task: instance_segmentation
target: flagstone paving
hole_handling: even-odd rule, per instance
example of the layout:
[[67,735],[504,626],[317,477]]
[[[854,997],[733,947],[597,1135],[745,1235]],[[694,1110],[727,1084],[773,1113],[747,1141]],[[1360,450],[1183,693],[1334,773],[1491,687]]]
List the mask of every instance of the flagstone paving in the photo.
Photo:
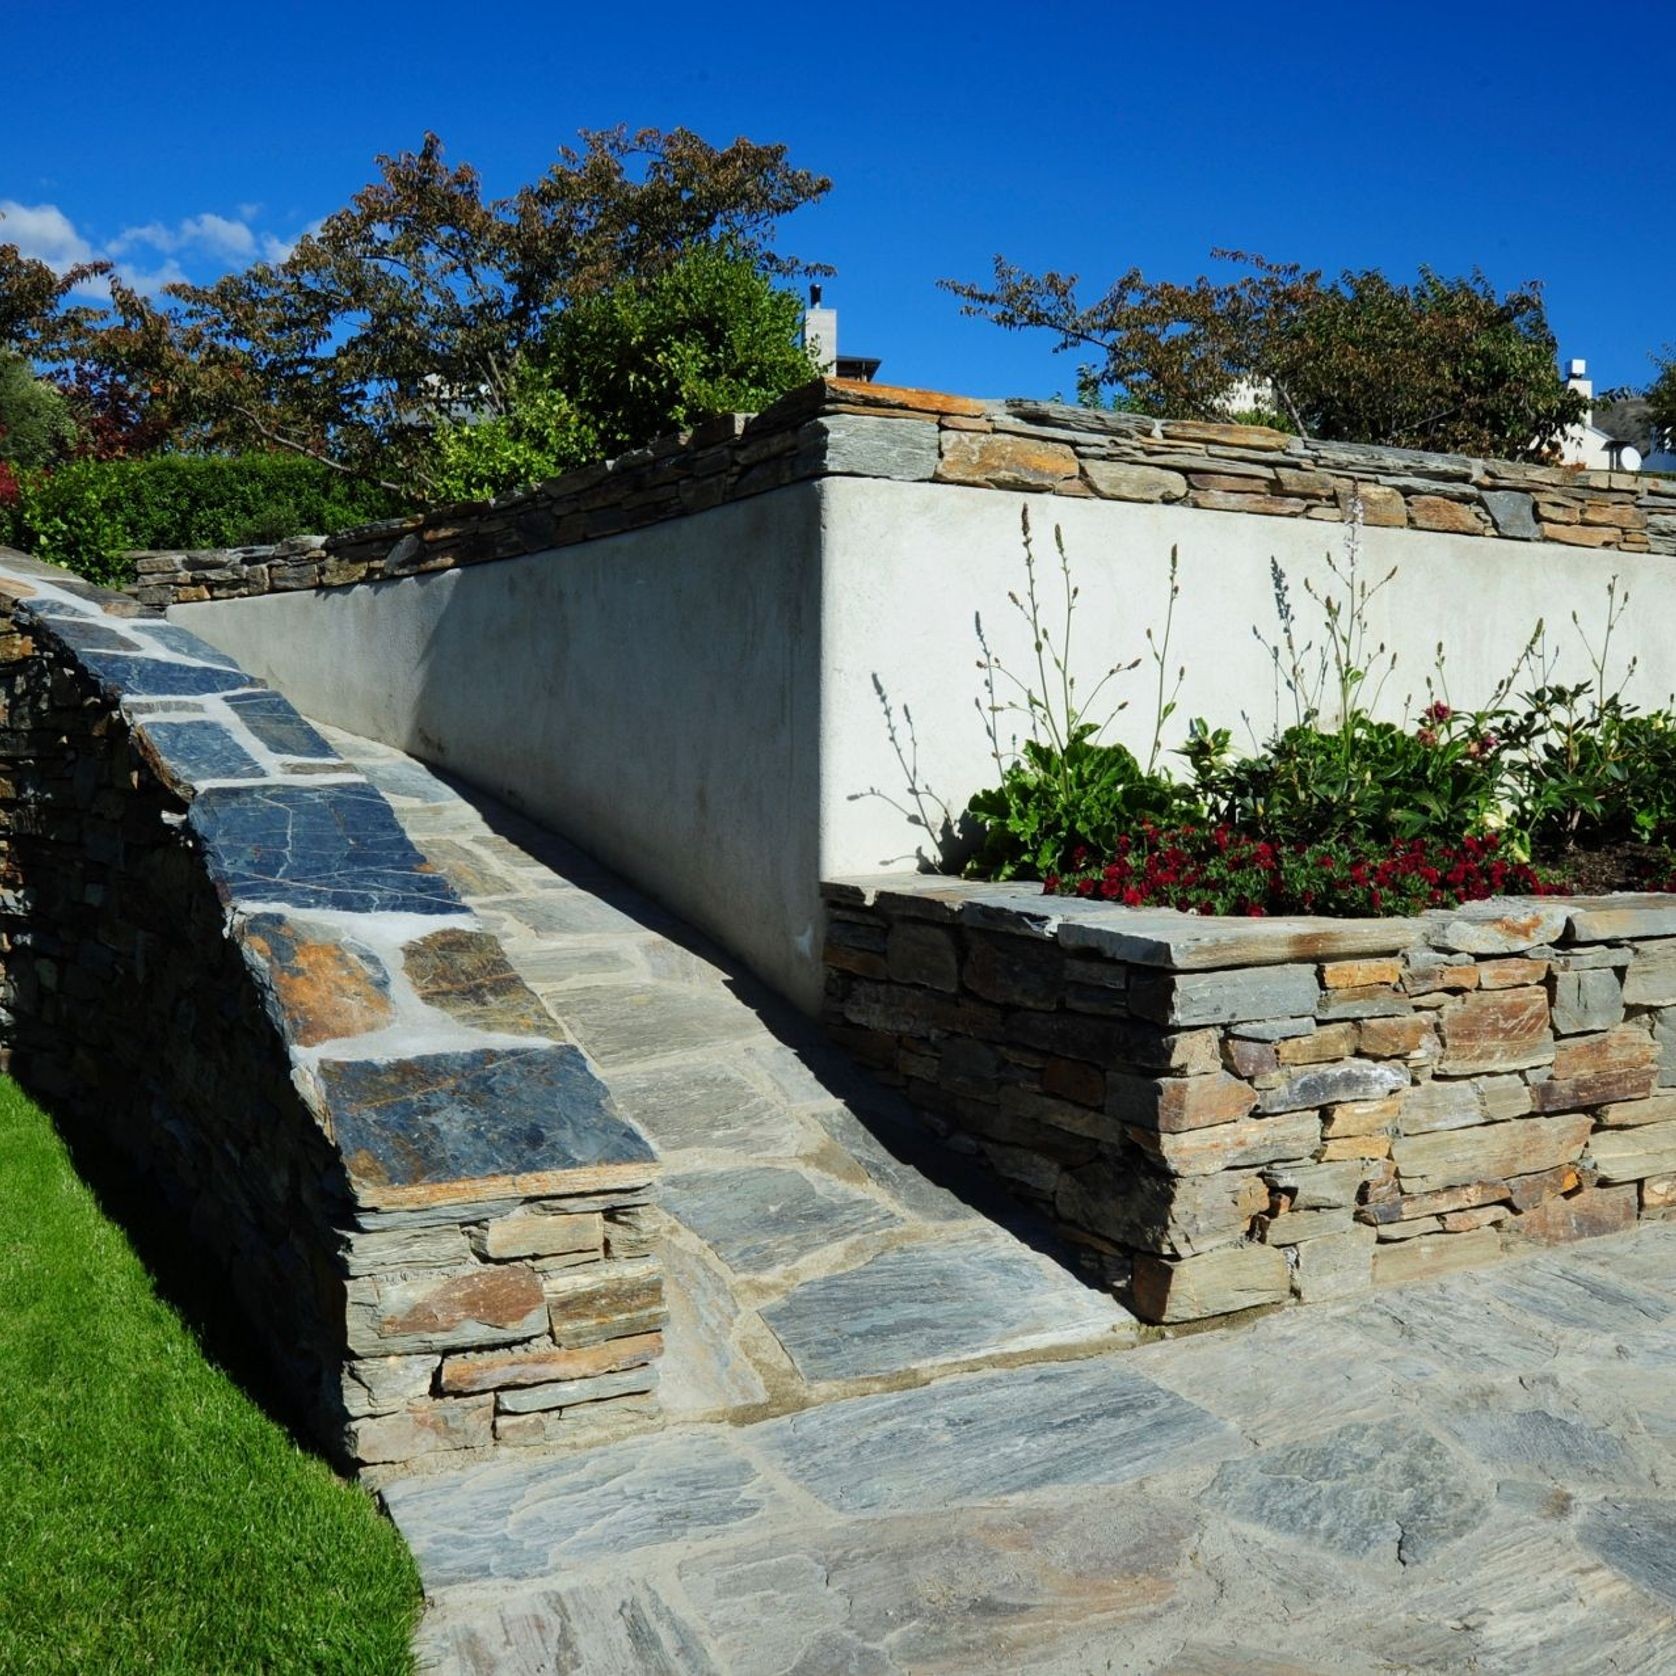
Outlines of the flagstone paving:
[[431,1602],[418,1640],[422,1668],[455,1676],[1012,1676],[1325,1676],[1330,1673],[1465,1672],[1529,1676],[1676,1672],[1676,1225],[1659,1225],[1504,1267],[1137,1347],[1132,1324],[1031,1245],[1039,1236],[915,1147],[898,1114],[718,959],[577,854],[474,795],[469,801],[403,757],[334,738],[393,798],[403,824],[508,940],[509,952],[666,1157],[665,1251],[674,1313],[664,1362],[665,1430],[557,1455],[499,1458],[385,1484],[384,1500],[417,1555]]
[[587,1056],[620,1111],[647,1131],[664,1161],[658,1196],[671,1319],[660,1372],[665,1414],[692,1419],[753,1418],[1022,1354],[1093,1354],[1137,1337],[1135,1320],[1113,1300],[1091,1291],[1051,1255],[1053,1238],[940,1149],[928,1149],[911,1116],[825,1047],[815,1027],[581,852],[487,798],[455,786],[396,751],[328,728],[333,744],[385,794],[409,836],[502,940],[509,959]]

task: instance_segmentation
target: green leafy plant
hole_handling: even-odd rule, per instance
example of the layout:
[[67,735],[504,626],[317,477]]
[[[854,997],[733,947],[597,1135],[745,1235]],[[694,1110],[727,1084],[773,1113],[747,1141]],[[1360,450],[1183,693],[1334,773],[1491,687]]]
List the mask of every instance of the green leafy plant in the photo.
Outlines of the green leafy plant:
[[[1008,599],[1028,627],[1035,665],[1032,677],[1016,675],[993,652],[979,627],[986,696],[980,700],[999,780],[970,798],[965,814],[981,827],[981,840],[967,871],[992,878],[1041,877],[1063,866],[1078,848],[1104,849],[1140,820],[1171,818],[1193,807],[1193,799],[1157,767],[1163,727],[1176,706],[1169,682],[1169,641],[1178,589],[1178,554],[1172,549],[1165,626],[1160,638],[1148,633],[1149,652],[1159,673],[1150,755],[1145,768],[1130,750],[1099,737],[1127,702],[1110,702],[1102,715],[1096,709],[1112,681],[1140,667],[1141,658],[1107,668],[1086,696],[1079,695],[1072,650],[1079,589],[1073,578],[1061,527],[1054,528],[1061,598],[1052,615],[1043,595],[1028,506],[1020,511],[1025,563],[1025,593]],[[1002,725],[1007,716],[1022,716],[1028,737],[1003,741]]]
[[1571,621],[1590,659],[1591,679],[1566,685],[1553,680],[1555,656],[1543,636],[1533,642],[1531,658],[1539,679],[1521,699],[1525,709],[1509,723],[1516,820],[1533,843],[1566,848],[1631,841],[1650,843],[1676,837],[1676,718],[1668,710],[1642,715],[1622,695],[1638,664],[1632,656],[1618,675],[1613,674],[1612,642],[1629,608],[1630,594],[1615,575],[1608,581],[1605,619],[1598,641],[1592,640],[1574,611]]

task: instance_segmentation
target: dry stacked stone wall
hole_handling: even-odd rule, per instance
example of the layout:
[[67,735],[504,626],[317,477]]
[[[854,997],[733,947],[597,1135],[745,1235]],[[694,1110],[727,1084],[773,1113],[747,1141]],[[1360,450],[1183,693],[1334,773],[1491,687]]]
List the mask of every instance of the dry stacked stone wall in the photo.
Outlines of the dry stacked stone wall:
[[651,1415],[663,1317],[661,1279],[643,1223],[655,1156],[490,936],[410,844],[384,801],[287,703],[198,639],[72,577],[0,549],[0,1039],[6,1065],[76,1132],[123,1160],[198,1255],[224,1272],[252,1330],[318,1437],[343,1459],[371,1465],[432,1453],[562,1440],[605,1423],[643,1424]]
[[1038,889],[898,878],[828,885],[827,1016],[833,1036],[914,1101],[951,1146],[978,1156],[1021,1197],[1042,1208],[1146,1321],[1178,1324],[1264,1306],[1347,1297],[1375,1286],[1473,1267],[1507,1254],[1622,1229],[1676,1207],[1676,898],[1505,899],[1401,920],[1219,920],[1040,896]]
[[1356,498],[1367,523],[1378,526],[1676,555],[1676,480],[1306,440],[1257,426],[1171,421],[1021,400],[997,402],[856,382],[825,379],[793,393],[759,415],[724,415],[610,462],[588,465],[522,494],[276,546],[137,554],[137,597],[154,607],[326,587],[432,572],[557,548],[686,515],[794,483],[829,476],[853,476],[1189,506],[1262,516],[1342,522]]

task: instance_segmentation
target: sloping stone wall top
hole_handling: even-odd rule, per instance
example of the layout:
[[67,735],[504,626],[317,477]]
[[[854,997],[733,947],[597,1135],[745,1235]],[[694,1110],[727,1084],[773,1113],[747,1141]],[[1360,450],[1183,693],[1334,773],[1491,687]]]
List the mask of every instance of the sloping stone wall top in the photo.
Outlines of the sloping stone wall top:
[[148,765],[184,805],[182,820],[227,912],[229,931],[265,996],[308,1103],[339,1146],[357,1202],[371,1206],[433,1204],[500,1193],[594,1192],[647,1180],[655,1160],[645,1137],[617,1115],[575,1046],[553,1039],[558,1027],[450,886],[413,847],[380,794],[276,693],[256,683],[229,659],[180,627],[135,617],[133,603],[10,550],[0,549],[0,592],[12,599],[18,628],[58,643],[125,718]]
[[1310,440],[1256,426],[1153,419],[1022,399],[992,401],[843,380],[820,380],[792,393],[759,415],[723,415],[612,461],[588,465],[523,493],[322,537],[230,550],[148,552],[137,555],[136,597],[153,607],[331,586],[437,571],[562,547],[700,511],[792,483],[834,476],[900,480],[1135,502],[1179,504],[1226,512],[1340,522],[1356,499],[1369,525],[1676,556],[1676,480]]
[[1206,916],[1044,894],[1040,883],[995,883],[926,875],[885,874],[826,882],[822,893],[834,908],[874,908],[889,918],[918,919],[1050,939],[1065,949],[1144,966],[1184,972],[1281,964],[1299,960],[1341,960],[1424,948],[1476,954],[1514,953],[1549,944],[1579,944],[1676,935],[1676,897],[1661,893],[1494,898],[1408,917],[1376,918]]
[[572,1440],[577,1430],[652,1422],[663,1313],[660,1263],[647,1248],[642,1220],[657,1161],[647,1137],[619,1114],[584,1056],[444,878],[414,847],[382,796],[282,699],[200,640],[58,570],[0,551],[0,1064],[115,1158],[198,1261],[224,1276],[297,1410],[336,1455],[369,1466],[435,1453]]

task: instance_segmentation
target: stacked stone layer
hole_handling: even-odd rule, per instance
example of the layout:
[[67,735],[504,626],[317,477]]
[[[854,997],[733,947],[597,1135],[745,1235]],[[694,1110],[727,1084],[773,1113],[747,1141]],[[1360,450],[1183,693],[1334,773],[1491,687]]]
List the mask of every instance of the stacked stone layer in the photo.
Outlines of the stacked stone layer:
[[1151,419],[1021,400],[995,402],[831,379],[810,384],[757,416],[725,415],[617,459],[583,467],[522,494],[276,546],[137,554],[137,598],[154,607],[341,585],[432,572],[557,548],[701,511],[793,483],[829,476],[868,477],[1195,507],[1263,516],[1342,522],[1355,498],[1370,525],[1676,556],[1676,480],[1308,440],[1256,426]]
[[146,1181],[199,1253],[220,1267],[317,1435],[345,1459],[377,1464],[445,1450],[552,1441],[601,1420],[651,1415],[664,1300],[643,1221],[655,1155],[491,937],[405,836],[383,798],[283,701],[191,634],[140,616],[135,603],[9,552],[0,552],[0,1042],[7,1066],[78,1129]]
[[1022,888],[899,878],[828,885],[827,1018],[834,1037],[917,1103],[952,1146],[977,1155],[1020,1196],[1046,1211],[1144,1320],[1172,1324],[1276,1304],[1347,1297],[1371,1287],[1475,1266],[1514,1251],[1615,1231],[1676,1207],[1676,898],[1640,896],[1492,901],[1404,920],[1219,920],[1050,898]]

